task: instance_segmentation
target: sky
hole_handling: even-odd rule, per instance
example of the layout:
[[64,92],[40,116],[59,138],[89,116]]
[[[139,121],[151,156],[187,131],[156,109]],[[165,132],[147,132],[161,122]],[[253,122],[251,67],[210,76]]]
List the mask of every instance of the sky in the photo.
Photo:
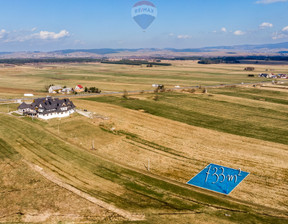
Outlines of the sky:
[[140,0],[0,0],[0,52],[27,51],[51,51],[65,49],[126,48],[197,48],[209,46],[226,46],[248,44],[260,44],[288,42],[288,0],[165,0],[149,0],[157,7],[157,17],[145,31],[133,19],[131,13],[133,6]]

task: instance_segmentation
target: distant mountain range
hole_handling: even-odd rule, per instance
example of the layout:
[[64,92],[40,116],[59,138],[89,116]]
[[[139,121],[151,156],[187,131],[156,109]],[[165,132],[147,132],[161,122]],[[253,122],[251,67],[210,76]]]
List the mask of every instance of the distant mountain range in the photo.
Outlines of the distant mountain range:
[[224,50],[222,49],[229,50],[243,50],[248,51],[246,50],[267,49],[288,49],[288,42],[285,42],[281,43],[270,44],[250,45],[245,45],[223,46],[215,46],[211,47],[195,48],[187,48],[183,49],[167,48],[162,49],[154,48],[149,48],[127,49],[112,49],[108,48],[98,49],[70,49],[66,50],[54,51],[54,53],[60,53],[65,54],[78,52],[82,52],[100,54],[110,54],[124,52],[129,52],[148,51],[153,52],[161,51],[165,50],[173,52],[209,52],[215,50]]
[[35,51],[29,52],[0,52],[0,58],[27,58],[31,57],[33,58],[76,57],[89,57],[93,58],[114,57],[158,57],[199,56],[218,56],[232,55],[251,55],[255,54],[260,55],[282,55],[288,53],[288,42],[283,42],[283,43],[251,45],[220,46],[197,48],[188,48],[184,49],[166,48],[162,49],[154,48],[149,48],[127,49],[128,48],[120,49],[105,48],[97,49],[69,49],[46,52]]

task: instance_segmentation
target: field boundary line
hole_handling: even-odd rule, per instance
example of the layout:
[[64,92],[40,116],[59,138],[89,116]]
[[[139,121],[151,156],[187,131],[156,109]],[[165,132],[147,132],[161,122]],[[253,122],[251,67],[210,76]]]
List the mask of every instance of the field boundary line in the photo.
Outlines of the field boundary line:
[[141,221],[145,220],[145,215],[143,214],[134,214],[124,210],[116,207],[103,201],[89,195],[89,194],[85,193],[74,187],[70,185],[63,182],[59,179],[53,175],[46,172],[41,167],[30,162],[26,160],[23,160],[27,165],[35,171],[42,175],[45,178],[63,188],[87,200],[101,207],[117,214],[131,221]]

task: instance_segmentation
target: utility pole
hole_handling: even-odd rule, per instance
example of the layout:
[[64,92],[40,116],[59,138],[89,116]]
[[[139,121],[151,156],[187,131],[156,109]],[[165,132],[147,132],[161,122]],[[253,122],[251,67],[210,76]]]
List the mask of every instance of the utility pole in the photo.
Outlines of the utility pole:
[[150,172],[150,158],[148,158],[148,162],[147,167],[145,161],[143,164],[147,171]]
[[60,127],[61,117],[58,121],[58,134],[60,134],[60,130],[59,125]]
[[94,147],[94,139],[92,142],[92,150],[96,149]]
[[147,169],[150,173],[150,158],[148,158],[148,165]]

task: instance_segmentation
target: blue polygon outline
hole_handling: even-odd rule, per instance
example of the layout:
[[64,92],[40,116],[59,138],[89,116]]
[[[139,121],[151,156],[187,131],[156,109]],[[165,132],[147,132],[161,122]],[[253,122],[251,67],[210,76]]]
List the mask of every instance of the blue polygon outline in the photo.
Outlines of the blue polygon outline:
[[229,169],[236,170],[238,170],[233,168],[223,166],[216,164],[210,163],[192,178],[187,182],[185,183],[187,184],[191,186],[192,186],[206,190],[207,190],[218,193],[223,195],[227,195],[226,196],[233,192],[239,184],[248,176],[249,176],[250,172],[242,171],[242,170],[240,171],[244,172],[248,174],[241,180],[241,182],[240,182],[227,194],[214,190],[207,188],[199,186],[192,184],[188,183],[204,170],[211,165],[214,165]]

